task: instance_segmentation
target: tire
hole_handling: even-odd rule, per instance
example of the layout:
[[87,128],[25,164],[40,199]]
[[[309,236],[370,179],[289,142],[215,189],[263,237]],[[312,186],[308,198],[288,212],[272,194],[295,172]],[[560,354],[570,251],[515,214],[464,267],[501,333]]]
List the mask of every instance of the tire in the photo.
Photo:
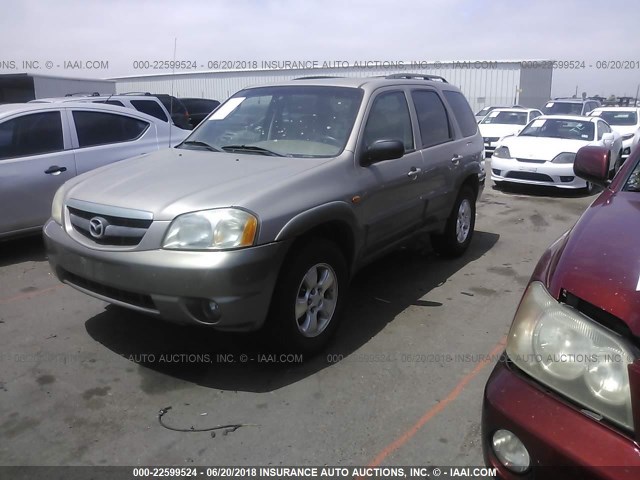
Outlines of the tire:
[[590,195],[594,193],[595,189],[595,187],[593,183],[587,181],[586,184],[586,188],[585,186],[582,190],[585,194]]
[[294,249],[284,262],[273,296],[267,326],[273,335],[276,345],[288,352],[312,355],[322,350],[335,332],[340,318],[340,311],[347,293],[348,279],[348,267],[343,254],[334,243],[323,239],[312,239],[307,243]]
[[451,214],[447,221],[444,233],[431,235],[432,245],[435,251],[441,255],[448,257],[457,257],[463,255],[467,249],[471,241],[474,232],[476,207],[475,202],[476,198],[471,187],[464,185],[460,191]]

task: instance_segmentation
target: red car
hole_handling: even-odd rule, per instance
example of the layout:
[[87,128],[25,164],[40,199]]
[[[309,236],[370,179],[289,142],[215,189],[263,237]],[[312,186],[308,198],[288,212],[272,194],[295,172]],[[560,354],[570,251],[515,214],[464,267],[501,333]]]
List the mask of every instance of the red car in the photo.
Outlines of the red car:
[[636,149],[612,181],[607,180],[609,160],[607,150],[590,146],[577,151],[574,167],[576,175],[605,188],[603,192],[586,210],[575,226],[552,245],[541,258],[520,303],[509,333],[505,353],[493,371],[485,387],[482,424],[483,447],[485,462],[499,471],[498,479],[595,479],[640,480],[640,260],[640,149]]

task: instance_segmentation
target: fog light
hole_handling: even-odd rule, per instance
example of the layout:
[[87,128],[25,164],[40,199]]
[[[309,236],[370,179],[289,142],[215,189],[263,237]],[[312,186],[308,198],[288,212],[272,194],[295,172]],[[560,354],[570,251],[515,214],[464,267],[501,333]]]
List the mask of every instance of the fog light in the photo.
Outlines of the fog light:
[[218,304],[213,300],[202,300],[202,308],[205,318],[201,319],[206,323],[214,323],[218,321],[221,317],[221,310]]
[[516,473],[524,473],[530,466],[530,456],[525,446],[515,434],[507,430],[502,429],[495,432],[493,436],[493,449],[500,462],[508,469]]

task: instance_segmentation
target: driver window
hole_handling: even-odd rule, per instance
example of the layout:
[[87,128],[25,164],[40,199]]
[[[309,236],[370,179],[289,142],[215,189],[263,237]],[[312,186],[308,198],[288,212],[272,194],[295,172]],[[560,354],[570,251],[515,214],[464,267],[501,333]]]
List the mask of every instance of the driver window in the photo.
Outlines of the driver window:
[[414,144],[410,116],[407,102],[404,93],[399,91],[382,93],[376,97],[373,104],[365,127],[363,136],[365,149],[370,147],[376,140],[399,140],[403,142],[406,151],[414,149]]

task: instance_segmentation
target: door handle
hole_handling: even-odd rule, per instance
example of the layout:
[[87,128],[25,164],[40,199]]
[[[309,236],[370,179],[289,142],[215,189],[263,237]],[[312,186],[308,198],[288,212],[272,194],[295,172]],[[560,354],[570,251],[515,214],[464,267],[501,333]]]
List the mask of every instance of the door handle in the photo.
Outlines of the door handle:
[[464,159],[462,155],[455,154],[451,159],[451,162],[455,165],[459,164],[460,160]]
[[45,174],[59,175],[61,173],[66,171],[68,169],[65,167],[60,167],[56,165],[52,165],[54,166],[50,166],[47,170],[44,171]]
[[407,174],[407,176],[413,180],[415,180],[420,172],[422,171],[420,168],[412,167],[410,171]]

